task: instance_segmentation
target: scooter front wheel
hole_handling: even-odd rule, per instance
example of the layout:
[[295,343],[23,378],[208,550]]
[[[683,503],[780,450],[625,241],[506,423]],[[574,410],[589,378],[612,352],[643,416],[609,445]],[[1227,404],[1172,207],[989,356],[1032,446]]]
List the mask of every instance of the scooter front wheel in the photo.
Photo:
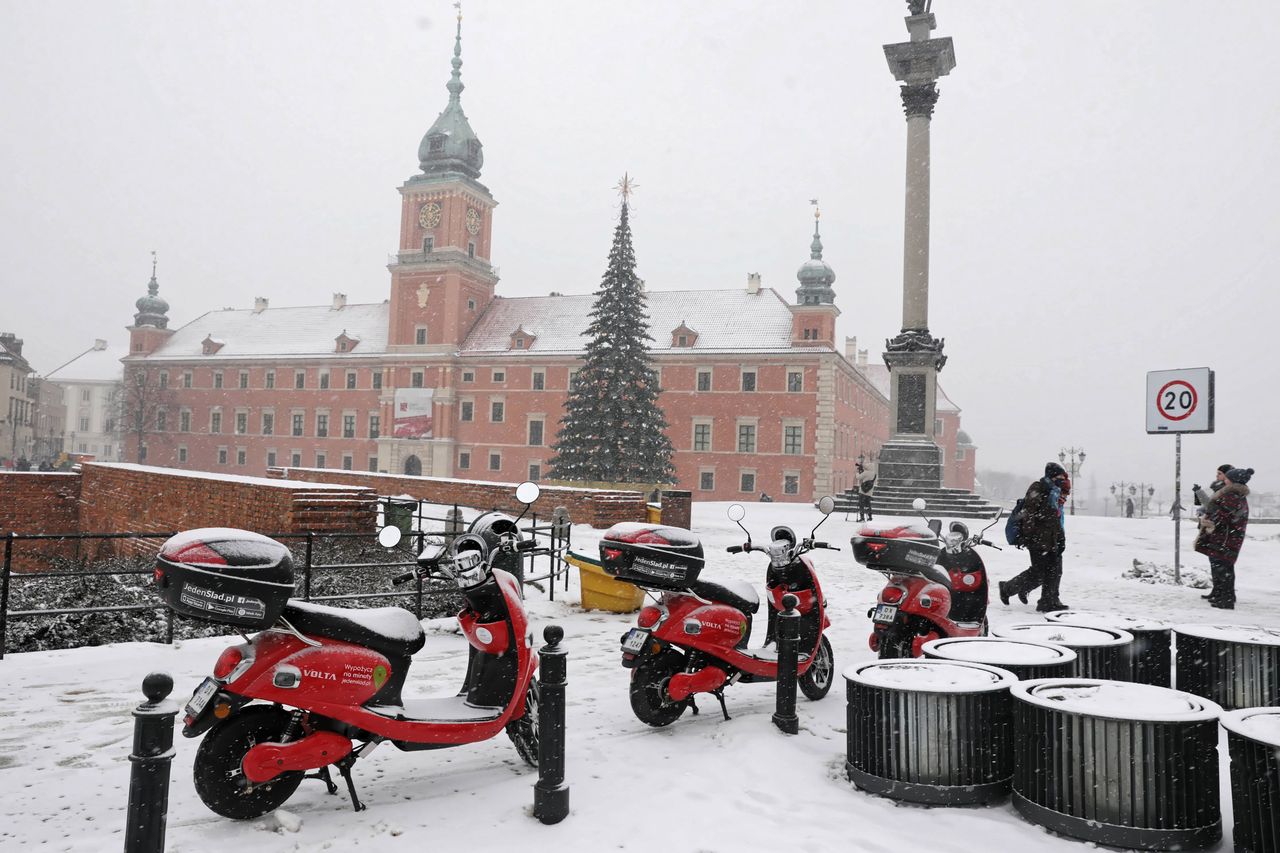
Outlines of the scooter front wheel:
[[539,760],[539,728],[540,686],[537,678],[531,678],[525,701],[525,712],[523,716],[506,724],[506,731],[522,760],[531,767],[537,767]]
[[653,727],[663,727],[677,720],[691,703],[690,698],[677,702],[671,700],[668,691],[668,684],[672,676],[684,670],[685,656],[669,648],[656,655],[644,657],[632,671],[630,690],[630,701],[633,711],[639,720]]
[[798,678],[798,684],[801,690],[808,699],[812,701],[822,700],[830,690],[834,680],[834,655],[830,642],[824,634],[821,639],[814,659],[805,673]]
[[202,740],[194,758],[193,773],[196,792],[207,807],[221,816],[238,820],[246,820],[261,816],[278,808],[296,791],[304,775],[301,771],[285,772],[266,782],[255,784],[249,781],[243,771],[242,762],[249,750],[259,743],[281,741],[289,726],[290,714],[277,706],[250,705],[212,727]]

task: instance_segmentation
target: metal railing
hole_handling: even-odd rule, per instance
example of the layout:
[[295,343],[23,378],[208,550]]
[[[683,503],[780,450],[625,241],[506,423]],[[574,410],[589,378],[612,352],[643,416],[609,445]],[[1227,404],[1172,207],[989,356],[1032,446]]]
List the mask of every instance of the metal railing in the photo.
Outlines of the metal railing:
[[[268,534],[300,554],[300,577],[295,577],[296,595],[304,601],[355,603],[373,600],[413,600],[412,609],[418,619],[423,618],[424,598],[435,590],[420,577],[411,589],[313,595],[313,582],[318,575],[366,570],[402,570],[416,565],[414,557],[423,549],[426,536],[441,535],[447,538],[467,531],[460,505],[454,503],[443,518],[423,514],[423,502],[416,502],[412,529],[399,545],[389,551],[387,559],[358,562],[317,562],[316,553],[318,540],[366,540],[376,544],[375,533],[326,532]],[[8,532],[3,535],[3,562],[0,566],[0,661],[7,651],[10,620],[60,616],[114,613],[163,612],[165,643],[174,642],[174,620],[186,618],[175,614],[157,597],[154,603],[42,608],[9,610],[12,584],[39,580],[152,575],[154,568],[140,568],[13,571],[25,543],[73,542],[77,560],[85,543],[113,540],[156,541],[161,543],[179,531],[156,533],[66,534],[24,534]],[[548,581],[546,592],[554,601],[556,583],[562,578],[568,588],[569,565],[562,557],[571,544],[571,529],[566,515],[558,514],[540,524],[535,513],[530,515],[527,525],[520,529],[541,544],[521,554],[526,563],[523,582],[540,589],[539,582]],[[388,504],[398,504],[402,510],[409,501],[381,500],[384,518],[395,517],[386,513]],[[547,568],[544,574],[534,575],[539,557],[547,557]],[[33,547],[35,559],[48,560],[48,554]],[[468,508],[480,514],[507,509],[479,510]],[[428,529],[429,524],[440,523],[440,529]]]

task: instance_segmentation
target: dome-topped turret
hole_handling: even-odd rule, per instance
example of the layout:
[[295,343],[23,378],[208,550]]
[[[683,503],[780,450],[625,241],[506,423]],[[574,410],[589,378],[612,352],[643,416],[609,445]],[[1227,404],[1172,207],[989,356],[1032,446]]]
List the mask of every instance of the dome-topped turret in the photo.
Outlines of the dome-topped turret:
[[450,82],[446,85],[450,95],[448,103],[421,141],[418,154],[422,171],[429,175],[449,173],[460,173],[471,178],[478,178],[483,164],[482,145],[469,123],[460,103],[460,95],[464,88],[461,78],[461,15],[459,12]]
[[813,239],[811,245],[811,257],[800,268],[797,274],[800,286],[797,290],[797,303],[802,305],[829,304],[834,302],[835,293],[831,286],[836,278],[834,271],[822,258],[822,246],[819,229],[819,213],[815,213],[815,226]]
[[156,276],[156,260],[153,251],[153,266],[152,275],[148,285],[148,294],[138,299],[135,303],[138,312],[134,315],[134,326],[150,326],[161,329],[167,328],[168,321],[167,312],[169,308],[167,301],[158,296],[158,282]]
[[973,446],[973,442],[968,433],[963,430],[959,430],[956,439],[958,445]]

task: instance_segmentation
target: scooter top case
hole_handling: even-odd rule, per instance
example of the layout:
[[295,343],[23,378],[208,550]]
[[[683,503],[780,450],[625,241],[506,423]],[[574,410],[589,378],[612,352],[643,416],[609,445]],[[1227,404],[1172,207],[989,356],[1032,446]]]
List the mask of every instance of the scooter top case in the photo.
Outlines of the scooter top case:
[[679,591],[685,589],[698,578],[705,564],[703,547],[698,537],[687,529],[657,524],[622,522],[614,525],[605,533],[599,544],[602,569],[609,575],[645,588]]
[[935,567],[942,549],[942,542],[930,528],[921,524],[879,525],[866,524],[850,539],[855,561],[872,569],[883,572],[890,571],[906,574],[916,574],[932,579],[936,573],[946,579],[946,572]]
[[157,590],[167,606],[176,613],[245,630],[264,630],[274,624],[294,591],[292,556],[286,547],[273,539],[250,531],[226,528],[201,528],[177,534],[165,542],[158,555],[154,575]]

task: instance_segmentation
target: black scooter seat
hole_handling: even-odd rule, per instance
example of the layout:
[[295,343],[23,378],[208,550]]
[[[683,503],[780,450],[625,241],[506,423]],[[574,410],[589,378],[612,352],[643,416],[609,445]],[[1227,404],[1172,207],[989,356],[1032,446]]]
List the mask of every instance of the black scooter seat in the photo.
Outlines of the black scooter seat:
[[389,657],[407,657],[419,651],[425,645],[425,635],[421,624],[413,614],[403,608],[393,607],[361,609],[337,608],[291,599],[283,610],[283,617],[301,633],[316,635],[367,647]]
[[702,580],[694,580],[689,583],[689,589],[697,595],[711,601],[727,604],[748,613],[755,614],[759,609],[759,599],[754,587],[745,583],[735,583],[733,587]]

